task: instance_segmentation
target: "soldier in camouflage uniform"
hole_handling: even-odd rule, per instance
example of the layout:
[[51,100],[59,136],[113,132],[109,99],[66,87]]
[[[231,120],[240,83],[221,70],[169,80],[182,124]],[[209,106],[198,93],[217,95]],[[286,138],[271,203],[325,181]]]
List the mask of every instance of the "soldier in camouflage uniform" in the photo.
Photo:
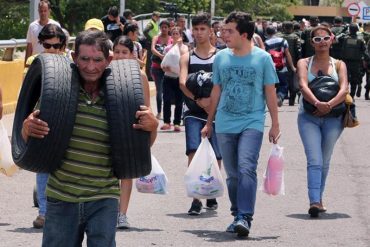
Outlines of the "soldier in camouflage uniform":
[[351,86],[350,93],[353,99],[356,93],[357,98],[361,96],[361,88],[362,78],[364,75],[364,65],[366,49],[365,43],[363,39],[359,36],[357,32],[359,31],[357,24],[353,23],[349,27],[349,35],[343,38],[342,53],[342,59],[346,64],[348,72],[348,80]]
[[369,96],[370,88],[370,55],[369,57],[370,49],[370,23],[366,23],[364,24],[364,28],[363,37],[367,48],[366,57],[365,55],[366,67],[366,75],[365,96],[365,100],[370,100]]
[[309,18],[310,26],[310,27],[305,29],[302,33],[301,35],[302,49],[302,58],[304,58],[309,57],[314,55],[314,49],[312,45],[311,44],[310,35],[312,28],[318,26],[319,22],[319,20],[317,16],[312,16]]
[[330,50],[330,56],[336,59],[341,59],[342,46],[343,40],[341,37],[345,33],[347,29],[345,25],[343,25],[343,18],[340,16],[338,16],[334,18],[334,25],[331,29],[331,32],[335,35],[335,39]]

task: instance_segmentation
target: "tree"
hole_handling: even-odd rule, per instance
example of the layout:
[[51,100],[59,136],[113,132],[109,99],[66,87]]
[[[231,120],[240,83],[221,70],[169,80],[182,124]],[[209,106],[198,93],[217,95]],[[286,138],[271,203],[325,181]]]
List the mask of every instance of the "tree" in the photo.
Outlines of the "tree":
[[0,36],[0,40],[6,40],[14,38],[17,39],[21,39],[26,37],[26,35],[29,23],[29,1],[25,0],[16,0],[10,1],[4,0],[0,0],[0,31],[1,29]]

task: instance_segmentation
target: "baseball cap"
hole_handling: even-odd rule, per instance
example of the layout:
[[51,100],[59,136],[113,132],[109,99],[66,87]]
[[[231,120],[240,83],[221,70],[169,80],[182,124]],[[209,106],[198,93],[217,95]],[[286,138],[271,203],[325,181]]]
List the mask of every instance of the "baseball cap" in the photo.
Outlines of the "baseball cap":
[[104,31],[104,26],[101,20],[100,19],[92,18],[94,19],[89,19],[85,24],[85,29],[83,30],[93,29],[91,28],[96,29],[100,31]]

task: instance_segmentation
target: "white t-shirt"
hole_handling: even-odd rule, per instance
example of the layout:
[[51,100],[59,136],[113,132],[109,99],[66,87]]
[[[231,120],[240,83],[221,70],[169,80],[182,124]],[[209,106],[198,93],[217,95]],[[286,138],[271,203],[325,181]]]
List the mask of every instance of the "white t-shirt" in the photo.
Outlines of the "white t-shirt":
[[[41,26],[39,22],[39,20],[36,20],[30,24],[28,29],[27,36],[27,43],[31,43],[32,45],[32,53],[31,55],[42,53],[44,50],[43,46],[39,43],[38,36],[40,32],[44,26]],[[51,19],[49,19],[48,24],[55,24],[59,26],[60,28],[60,24],[57,22]]]

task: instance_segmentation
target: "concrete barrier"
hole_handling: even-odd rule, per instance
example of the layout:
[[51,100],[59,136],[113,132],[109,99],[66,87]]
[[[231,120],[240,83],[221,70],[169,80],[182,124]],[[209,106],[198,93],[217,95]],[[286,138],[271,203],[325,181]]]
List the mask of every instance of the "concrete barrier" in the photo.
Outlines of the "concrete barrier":
[[23,79],[24,64],[24,60],[20,59],[15,60],[7,62],[4,61],[0,61],[0,86],[2,89],[3,96],[4,114],[14,113],[16,107],[18,96]]

